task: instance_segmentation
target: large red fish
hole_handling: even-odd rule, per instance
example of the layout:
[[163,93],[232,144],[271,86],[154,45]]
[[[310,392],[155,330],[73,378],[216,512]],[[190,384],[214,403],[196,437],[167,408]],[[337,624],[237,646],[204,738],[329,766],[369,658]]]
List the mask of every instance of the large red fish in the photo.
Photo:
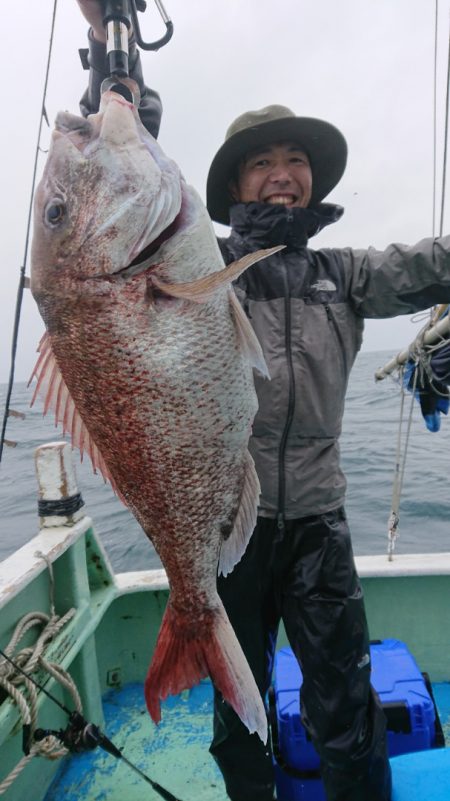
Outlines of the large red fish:
[[259,485],[247,444],[256,406],[252,368],[266,369],[259,345],[229,282],[262,254],[256,254],[225,269],[208,215],[196,192],[185,184],[179,170],[140,123],[136,109],[119,95],[110,92],[103,94],[100,112],[86,119],[59,113],[45,170],[36,194],[31,287],[47,329],[35,372],[40,390],[44,388],[47,402],[81,451],[86,450],[132,511],[157,550],[169,577],[170,595],[144,691],[152,719],[160,720],[160,699],[189,687],[208,674],[247,726],[267,740],[266,714],[257,687],[216,591],[217,570],[228,573],[243,554],[255,523]]

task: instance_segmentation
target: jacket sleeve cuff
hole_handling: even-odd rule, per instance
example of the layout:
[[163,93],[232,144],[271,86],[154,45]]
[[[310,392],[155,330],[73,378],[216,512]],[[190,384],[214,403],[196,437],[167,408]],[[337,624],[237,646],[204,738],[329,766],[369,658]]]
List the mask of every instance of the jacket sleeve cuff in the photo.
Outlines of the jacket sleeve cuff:
[[[141,99],[138,111],[143,124],[156,139],[159,131],[162,112],[162,105],[158,93],[145,85],[143,77],[140,55],[133,36],[129,40],[129,76],[138,83],[141,95]],[[105,44],[94,39],[91,28],[88,34],[89,51],[88,55],[89,71],[89,77],[88,86],[80,101],[80,109],[83,116],[87,116],[98,111],[100,103],[101,85],[104,79],[109,76]]]

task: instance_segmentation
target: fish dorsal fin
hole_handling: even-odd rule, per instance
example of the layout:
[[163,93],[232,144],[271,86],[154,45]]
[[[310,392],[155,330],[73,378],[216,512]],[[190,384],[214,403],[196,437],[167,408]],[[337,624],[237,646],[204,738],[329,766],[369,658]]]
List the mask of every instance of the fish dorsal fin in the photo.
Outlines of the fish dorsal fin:
[[253,264],[277,252],[286,246],[282,245],[271,248],[260,250],[245,256],[237,261],[233,262],[223,269],[198,279],[191,282],[183,283],[170,284],[160,280],[156,276],[152,276],[152,284],[167,295],[200,303],[208,301],[219,287],[232,282],[234,280]]
[[51,339],[47,331],[43,336],[38,347],[39,356],[28,384],[36,377],[37,382],[31,403],[33,405],[38,395],[42,397],[44,402],[44,415],[50,410],[54,412],[55,418],[55,426],[62,424],[63,434],[70,434],[72,446],[79,448],[81,459],[86,451],[92,463],[94,473],[100,472],[105,481],[109,481],[116,493],[120,496],[104,460],[88,429],[85,425],[77,409],[59,368],[51,344]]
[[222,541],[218,567],[218,573],[225,576],[232,571],[234,567],[241,559],[246,549],[256,524],[257,518],[257,508],[260,492],[260,486],[253,459],[247,450],[245,462],[244,475],[240,504],[231,535]]
[[270,377],[261,346],[247,316],[244,311],[235,294],[233,289],[230,289],[230,301],[237,329],[239,339],[242,347],[247,356],[252,367],[256,368],[262,376],[269,379]]

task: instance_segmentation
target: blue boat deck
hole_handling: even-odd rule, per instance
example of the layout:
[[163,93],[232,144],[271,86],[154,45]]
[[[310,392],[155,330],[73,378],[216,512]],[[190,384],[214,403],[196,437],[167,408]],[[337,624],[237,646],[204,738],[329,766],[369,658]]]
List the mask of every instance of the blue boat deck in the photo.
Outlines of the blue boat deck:
[[[212,723],[212,689],[209,681],[205,681],[194,688],[168,700],[162,706],[162,722],[156,727],[147,713],[141,684],[130,684],[119,690],[110,690],[104,698],[105,723],[102,731],[122,751],[124,756],[152,780],[171,792],[179,801],[227,801],[221,774],[208,752]],[[98,748],[92,752],[74,756],[64,762],[44,801],[119,801],[156,800],[162,797],[123,761]],[[432,752],[423,752],[392,759],[394,786],[393,801],[447,801],[450,796],[450,749],[437,749]],[[450,683],[434,684],[434,695],[447,745],[450,744]]]
[[[162,721],[156,726],[150,719],[145,704],[142,684],[130,684],[119,690],[111,690],[105,695],[103,703],[105,722],[102,732],[121,750],[126,758],[132,762],[152,780],[171,792],[179,801],[227,801],[221,775],[208,751],[212,728],[212,686],[208,680],[162,703]],[[44,801],[125,801],[160,800],[161,796],[123,761],[98,748],[92,752],[74,756],[64,762]]]

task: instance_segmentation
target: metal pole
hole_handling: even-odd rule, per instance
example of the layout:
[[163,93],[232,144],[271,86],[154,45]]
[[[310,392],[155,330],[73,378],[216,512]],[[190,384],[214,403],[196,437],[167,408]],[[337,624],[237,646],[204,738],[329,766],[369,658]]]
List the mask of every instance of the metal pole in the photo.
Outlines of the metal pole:
[[400,366],[406,363],[414,351],[416,344],[424,345],[426,346],[435,344],[441,340],[450,336],[450,316],[448,313],[445,318],[441,319],[438,323],[431,327],[413,341],[407,349],[403,350],[381,368],[375,372],[375,380],[380,381],[393,372]]

